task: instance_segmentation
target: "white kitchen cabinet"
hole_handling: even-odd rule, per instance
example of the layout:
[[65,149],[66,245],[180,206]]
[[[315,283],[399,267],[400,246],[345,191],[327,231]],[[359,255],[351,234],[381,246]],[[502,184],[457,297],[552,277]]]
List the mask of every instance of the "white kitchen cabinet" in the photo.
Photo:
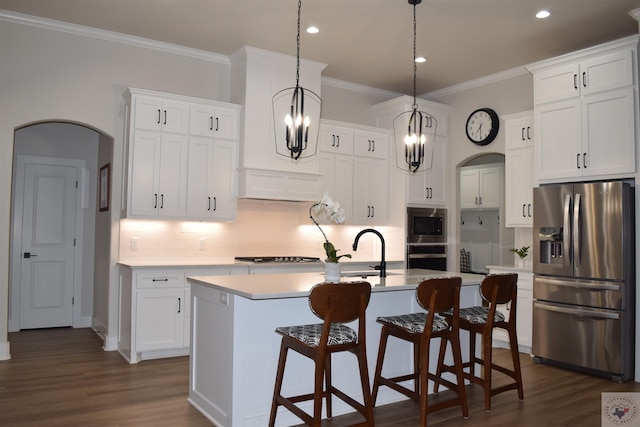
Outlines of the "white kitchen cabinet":
[[140,95],[135,97],[132,101],[133,116],[132,123],[136,129],[142,129],[174,133],[185,134],[188,132],[189,122],[189,104],[182,101],[167,99],[160,97],[145,95]]
[[386,225],[388,218],[388,185],[389,167],[388,162],[389,144],[388,135],[384,133],[360,131],[356,131],[354,138],[353,179],[353,224],[372,225]]
[[354,139],[354,129],[350,127],[333,124],[331,124],[326,120],[321,123],[320,132],[320,144],[319,144],[321,152],[346,155],[353,155]]
[[184,311],[187,303],[184,287],[173,289],[152,289],[138,290],[136,311],[137,317],[136,349],[141,352],[185,347],[184,343],[185,333],[184,325],[185,321]]
[[118,350],[131,364],[148,359],[188,355],[190,343],[190,319],[191,315],[190,298],[190,287],[185,278],[191,276],[207,276],[241,274],[249,274],[248,265],[240,265],[156,268],[120,265],[119,313]]
[[203,104],[198,103],[196,104],[191,104],[190,111],[190,122],[189,131],[190,135],[219,138],[231,140],[238,140],[238,108],[227,108],[219,105]]
[[189,141],[188,167],[187,178],[188,185],[187,198],[187,217],[191,219],[210,219],[231,221],[235,219],[237,208],[237,200],[235,196],[237,157],[237,141],[233,140],[206,138],[200,137],[191,137]]
[[388,217],[388,165],[387,160],[357,156],[354,156],[353,169],[353,224],[370,225],[386,225]]
[[[532,340],[533,304],[533,273],[528,271],[508,269],[492,268],[489,269],[491,274],[505,274],[514,272],[518,274],[517,289],[516,324],[516,329],[519,347],[519,351],[525,353],[530,353]],[[496,329],[493,334],[493,345],[499,347],[508,348],[509,342],[508,334],[504,330]],[[508,318],[510,306],[504,305],[497,308]]]
[[433,152],[431,168],[418,173],[409,173],[407,176],[407,186],[406,199],[407,203],[421,205],[432,205],[443,206],[447,204],[446,176],[447,150],[447,141],[436,138],[433,147]]
[[637,137],[637,89],[635,67],[637,52],[638,36],[632,36],[621,40],[529,66],[529,70],[534,74],[534,88],[536,148],[535,156],[536,176],[540,182],[552,182],[560,180],[596,179],[614,176],[623,177],[635,174],[635,148]]
[[533,121],[533,112],[528,112],[515,114],[503,117],[505,122],[505,138],[506,142],[505,159],[505,226],[510,227],[532,226],[533,220],[534,152]]
[[[127,217],[150,218],[159,217],[177,219],[234,220],[236,211],[236,185],[238,122],[239,106],[225,103],[131,88],[124,97],[131,112],[128,133],[127,196],[126,211]],[[160,127],[149,131],[158,119],[154,114],[160,114]],[[167,125],[164,123],[165,109]]]
[[[320,152],[320,170],[322,177],[322,186],[323,190],[328,192],[333,201],[337,201],[345,212],[345,223],[350,224],[353,214],[353,156],[349,155]],[[317,221],[324,221],[320,217]]]
[[500,209],[502,201],[503,177],[503,170],[502,166],[490,165],[463,167],[460,171],[460,209]]
[[129,216],[183,218],[186,214],[186,198],[187,182],[186,178],[187,162],[187,144],[188,140],[186,135],[174,134],[142,130],[136,130],[134,139],[130,141],[128,209]]

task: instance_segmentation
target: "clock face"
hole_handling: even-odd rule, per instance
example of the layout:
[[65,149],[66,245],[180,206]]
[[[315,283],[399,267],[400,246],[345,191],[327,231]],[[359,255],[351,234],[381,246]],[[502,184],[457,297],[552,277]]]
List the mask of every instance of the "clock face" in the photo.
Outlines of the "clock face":
[[497,135],[499,126],[499,120],[497,114],[494,110],[487,108],[481,108],[471,113],[466,123],[466,133],[468,138],[474,143],[478,145],[486,145],[493,141]]

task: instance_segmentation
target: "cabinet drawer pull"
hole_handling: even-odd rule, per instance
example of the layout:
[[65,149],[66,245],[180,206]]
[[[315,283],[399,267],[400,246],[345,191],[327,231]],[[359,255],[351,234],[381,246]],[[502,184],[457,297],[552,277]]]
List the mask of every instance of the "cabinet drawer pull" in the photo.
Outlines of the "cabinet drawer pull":
[[160,209],[163,209],[164,201],[164,196],[165,195],[161,194]]
[[577,74],[574,74],[573,78],[574,80],[574,89],[578,90],[577,78]]
[[583,72],[582,75],[583,87],[587,88],[586,79],[586,72]]
[[157,193],[154,193],[154,209],[157,209],[158,205],[158,200]]
[[530,217],[532,217],[531,209],[532,205],[530,204],[528,204],[527,207],[528,217],[532,218]]
[[164,278],[158,279],[155,278],[151,280],[154,282],[168,282],[168,278]]
[[371,212],[372,212],[371,216],[372,218],[375,217],[375,207],[373,206],[371,206]]
[[162,124],[166,125],[167,123],[167,112],[168,111],[164,110],[164,123]]
[[521,138],[524,142],[525,140],[525,128],[522,128],[521,131]]
[[158,117],[157,124],[160,124],[161,122],[161,111],[160,109],[156,110],[158,111]]
[[522,207],[522,216],[526,218],[526,212],[525,214],[526,204],[523,204]]
[[530,140],[531,138],[530,130],[531,130],[530,126],[527,126],[527,139]]
[[215,130],[216,132],[219,131],[219,119],[220,118],[216,117],[216,126]]
[[587,162],[586,157],[587,159],[587,153],[583,153],[583,167],[586,168],[587,168]]
[[179,296],[178,301],[178,313],[181,313],[181,299]]
[[578,152],[577,156],[576,163],[577,168],[580,169],[580,155]]
[[208,209],[206,210],[211,211],[211,197],[208,197]]
[[210,116],[210,130],[213,130],[213,116]]
[[214,201],[213,210],[216,211],[217,209],[217,198],[215,197],[214,196],[213,201]]

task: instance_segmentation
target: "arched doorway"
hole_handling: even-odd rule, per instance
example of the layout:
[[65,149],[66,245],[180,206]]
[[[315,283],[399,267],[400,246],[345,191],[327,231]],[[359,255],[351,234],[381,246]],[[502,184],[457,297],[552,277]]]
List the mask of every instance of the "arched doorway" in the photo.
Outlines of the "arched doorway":
[[[96,296],[100,294],[100,287],[96,282],[96,257],[101,253],[109,253],[111,228],[102,226],[101,213],[97,206],[99,169],[104,164],[111,164],[113,153],[113,138],[85,124],[57,121],[49,121],[29,124],[16,129],[14,135],[11,223],[10,271],[8,329],[12,332],[22,329],[60,326],[93,327]],[[29,310],[38,308],[36,318],[30,318]],[[109,238],[98,238],[98,234],[107,232]],[[49,265],[45,262],[48,256],[55,259]],[[59,259],[62,252],[68,253],[65,259]],[[53,306],[57,315],[50,316]]]
[[458,237],[461,261],[460,265],[465,271],[468,264],[468,271],[483,274],[487,273],[486,265],[501,265],[512,262],[513,257],[509,250],[513,247],[514,239],[514,229],[504,227],[504,199],[505,195],[504,184],[504,155],[499,153],[488,153],[462,161],[459,166],[458,189],[458,227],[459,233]]

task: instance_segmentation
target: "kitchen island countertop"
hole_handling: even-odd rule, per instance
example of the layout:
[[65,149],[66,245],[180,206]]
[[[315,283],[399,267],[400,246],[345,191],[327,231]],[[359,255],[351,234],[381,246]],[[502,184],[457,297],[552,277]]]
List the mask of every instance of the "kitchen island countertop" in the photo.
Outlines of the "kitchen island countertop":
[[[324,281],[324,275],[320,273],[291,273],[287,274],[267,274],[243,276],[196,276],[187,278],[188,282],[210,287],[249,299],[254,300],[303,297],[308,295],[311,288],[316,284]],[[405,270],[388,270],[386,279],[375,276],[353,276],[353,272],[349,272],[349,276],[342,277],[341,281],[357,281],[364,280],[369,282],[372,286],[372,292],[382,292],[408,290],[415,288],[423,279],[430,277],[455,276],[461,277],[463,286],[473,285],[477,286],[484,276],[476,274],[417,269],[409,269]]]

